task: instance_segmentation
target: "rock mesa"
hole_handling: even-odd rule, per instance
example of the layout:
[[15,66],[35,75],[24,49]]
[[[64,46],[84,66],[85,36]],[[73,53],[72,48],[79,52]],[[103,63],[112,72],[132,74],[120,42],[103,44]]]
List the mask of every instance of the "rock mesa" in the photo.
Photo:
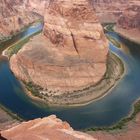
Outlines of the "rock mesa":
[[78,91],[81,91],[85,88],[95,85],[102,79],[106,72],[107,66],[106,67],[108,52],[108,42],[104,34],[103,29],[98,20],[92,6],[91,6],[87,0],[54,0],[49,3],[44,15],[44,24],[43,35],[41,34],[35,37],[28,43],[16,54],[10,59],[11,69],[16,76],[27,83],[32,83],[42,88],[39,92],[42,98],[50,96],[69,95],[73,94]]

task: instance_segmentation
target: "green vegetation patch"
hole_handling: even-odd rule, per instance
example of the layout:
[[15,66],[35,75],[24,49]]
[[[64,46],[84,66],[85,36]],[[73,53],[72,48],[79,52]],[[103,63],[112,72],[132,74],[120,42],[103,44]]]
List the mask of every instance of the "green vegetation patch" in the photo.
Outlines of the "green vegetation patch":
[[111,36],[110,35],[106,35],[109,41],[114,45],[119,48],[121,48],[121,43],[117,40]]
[[38,92],[41,90],[43,90],[43,88],[38,85],[37,85],[32,82],[28,82],[28,83],[23,81],[24,84],[28,91],[30,91],[32,95],[34,95],[36,97],[43,98],[43,96]]
[[6,52],[6,56],[7,54],[9,58],[14,54],[18,54],[16,53],[21,49],[23,45],[29,41],[29,38],[26,38],[21,41],[13,45],[9,48],[8,49]]
[[114,24],[110,24],[105,27],[107,31],[114,32],[114,28],[113,30],[114,26]]
[[140,100],[138,101],[134,104],[134,109],[133,113],[129,116],[125,118],[124,118],[121,120],[116,124],[110,127],[98,127],[94,128],[96,127],[86,129],[86,131],[100,131],[98,130],[108,131],[122,129],[127,125],[127,123],[135,118],[136,114],[140,112]]
[[40,33],[42,31],[37,31],[39,32],[34,33],[31,35],[25,37],[18,42],[14,44],[10,47],[7,49],[6,54],[7,56],[8,54],[9,59],[13,54],[17,54],[20,49],[30,40],[30,38]]

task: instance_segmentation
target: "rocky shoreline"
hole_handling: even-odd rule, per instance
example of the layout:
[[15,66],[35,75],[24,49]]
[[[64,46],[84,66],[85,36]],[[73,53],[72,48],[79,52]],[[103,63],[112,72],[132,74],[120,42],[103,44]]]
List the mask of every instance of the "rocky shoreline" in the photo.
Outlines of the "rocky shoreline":
[[20,118],[15,114],[0,104],[0,131],[3,130],[8,129],[12,127],[17,125],[17,124],[21,123],[22,119]]
[[[30,38],[37,34],[41,32],[42,31],[37,31],[39,32],[32,33],[27,36],[26,36],[21,39],[20,39],[16,42],[14,42],[8,47],[2,51],[1,55],[7,57],[9,60],[10,58],[13,54],[14,51],[14,53],[18,52],[19,49],[22,48],[22,47],[25,43],[29,41]],[[22,30],[20,31],[16,34],[10,37],[10,39],[6,41],[12,40],[14,37],[18,37],[20,34],[25,32],[29,27],[33,27],[38,25],[42,23],[41,19],[40,21],[38,21],[40,20],[36,21],[31,24],[27,26]],[[18,44],[20,44],[20,46],[22,46],[17,49],[16,48],[15,46]],[[14,49],[13,48],[15,48],[15,52]]]
[[[27,93],[31,98],[36,100],[36,99],[40,101],[41,100],[51,106],[79,106],[91,103],[93,101],[98,100],[107,95],[108,91],[112,89],[117,82],[121,79],[124,73],[124,67],[123,63],[120,59],[119,57],[112,53],[110,53],[108,57],[107,71],[101,81],[100,81],[95,85],[90,85],[80,90],[75,91],[72,93],[63,94],[56,96],[52,94],[49,96],[44,95],[45,91],[42,94],[42,90],[38,90],[41,89],[41,88],[36,85],[32,84],[33,87],[29,86],[28,84],[24,82],[24,88],[25,86],[28,90],[30,94]],[[36,91],[36,94],[32,93],[34,92],[33,88],[36,88],[35,93]],[[47,90],[46,92],[48,92]]]
[[132,111],[131,111],[129,115],[118,122],[118,123],[111,127],[99,128],[92,128],[88,129],[87,133],[101,140],[114,140],[131,139],[129,140],[133,139],[137,140],[139,139],[136,139],[140,137],[139,128],[140,130],[140,99],[139,99],[135,102],[134,102],[133,106],[134,106]]

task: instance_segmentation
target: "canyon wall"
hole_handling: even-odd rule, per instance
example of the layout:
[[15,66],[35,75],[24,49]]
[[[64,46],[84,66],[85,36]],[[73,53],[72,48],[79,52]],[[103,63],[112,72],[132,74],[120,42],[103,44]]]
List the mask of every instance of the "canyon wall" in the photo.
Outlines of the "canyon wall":
[[117,24],[115,28],[115,31],[119,33],[121,35],[135,42],[136,43],[140,43],[140,1],[136,1],[135,3],[126,8],[124,12],[121,15],[118,20]]
[[121,14],[124,10],[129,4],[129,1],[127,0],[90,0],[92,5],[94,8],[101,23],[110,23],[117,22],[118,19]]
[[16,33],[26,26],[38,19],[39,17],[35,15],[31,12],[27,11],[23,3],[25,2],[22,0],[0,0],[0,40],[4,40],[7,37]]
[[[11,35],[16,32],[17,32],[22,28],[23,28],[34,21],[35,21],[37,17],[35,16],[40,15],[41,15],[44,17],[45,12],[51,1],[49,0],[5,0],[1,0],[0,3],[0,40],[2,40],[6,38],[4,37]],[[127,7],[135,5],[139,5],[139,1],[137,0],[127,0],[129,1],[123,0],[116,0],[118,1],[110,0],[89,0],[91,5],[93,6],[96,12],[96,14],[102,23],[117,22],[119,18],[126,9]]]
[[127,29],[131,29],[138,28],[136,29],[140,30],[140,6],[134,5],[132,6],[127,8],[120,17],[118,21],[118,26],[122,27],[121,28]]

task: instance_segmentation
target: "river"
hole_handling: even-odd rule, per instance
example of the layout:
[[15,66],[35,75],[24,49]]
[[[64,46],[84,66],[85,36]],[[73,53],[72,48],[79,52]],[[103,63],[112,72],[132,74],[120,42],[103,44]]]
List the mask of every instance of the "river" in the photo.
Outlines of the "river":
[[[60,118],[65,121],[69,122],[73,128],[78,129],[84,129],[90,127],[108,126],[114,124],[122,118],[128,115],[132,109],[133,104],[140,96],[140,44],[139,46],[131,42],[120,37],[115,33],[110,32],[109,34],[114,37],[119,41],[123,43],[125,47],[120,49],[116,47],[112,44],[110,44],[110,50],[120,57],[124,63],[126,68],[125,74],[121,81],[112,89],[108,95],[103,98],[88,105],[83,106],[79,107],[71,107],[67,108],[59,107],[51,107],[41,104],[37,103],[31,99],[25,94],[23,89],[19,82],[12,73],[9,68],[9,63],[7,59],[3,57],[0,57],[0,104],[1,104],[12,111],[14,113],[26,120],[28,120],[40,117],[44,117],[52,114],[56,114]],[[18,35],[12,40],[8,42],[8,41],[3,45],[1,45],[1,51],[6,48],[11,44],[16,41],[24,37],[32,34],[42,29],[42,24],[38,24],[27,28],[22,34]]]

